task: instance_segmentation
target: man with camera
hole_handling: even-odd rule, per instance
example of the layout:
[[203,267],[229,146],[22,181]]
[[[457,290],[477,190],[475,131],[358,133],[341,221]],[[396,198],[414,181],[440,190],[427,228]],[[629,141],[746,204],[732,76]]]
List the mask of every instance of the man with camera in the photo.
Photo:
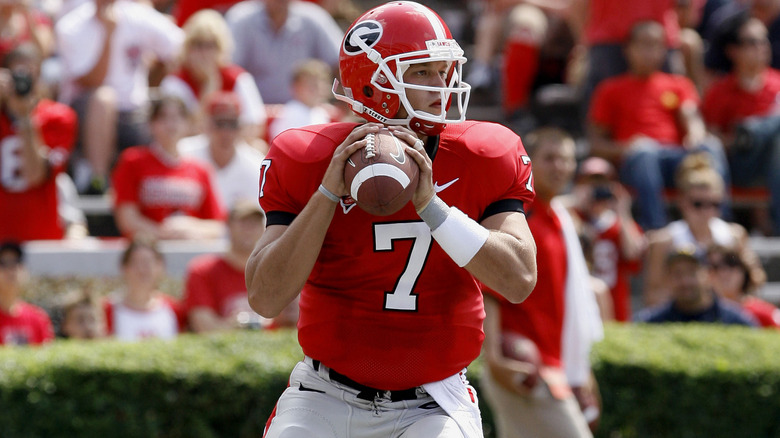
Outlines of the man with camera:
[[22,44],[10,52],[2,61],[0,72],[0,211],[5,212],[0,217],[0,240],[9,239],[20,241],[43,239],[60,239],[64,237],[64,226],[59,220],[56,177],[65,167],[76,135],[76,113],[67,106],[39,97],[38,77],[40,73],[41,54],[33,44]]

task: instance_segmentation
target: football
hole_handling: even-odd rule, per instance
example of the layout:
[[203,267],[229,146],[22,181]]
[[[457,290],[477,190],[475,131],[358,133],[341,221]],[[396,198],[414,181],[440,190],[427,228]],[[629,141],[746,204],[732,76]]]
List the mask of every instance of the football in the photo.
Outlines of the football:
[[539,375],[539,371],[542,366],[541,355],[535,343],[526,337],[516,333],[507,331],[502,333],[501,338],[501,343],[502,353],[505,357],[530,364],[533,371],[524,381],[523,385],[529,388],[533,388],[538,383]]
[[406,143],[392,135],[388,129],[383,129],[376,133],[367,134],[367,146],[355,152],[347,161],[345,168],[345,183],[352,197],[360,208],[370,214],[378,216],[386,216],[396,213],[410,201],[417,187],[419,175],[419,168],[417,164],[405,151]]

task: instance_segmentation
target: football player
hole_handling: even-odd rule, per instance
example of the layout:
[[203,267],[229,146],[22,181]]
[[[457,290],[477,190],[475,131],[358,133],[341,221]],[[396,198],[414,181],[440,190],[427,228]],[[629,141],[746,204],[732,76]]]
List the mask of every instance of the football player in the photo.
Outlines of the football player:
[[[535,245],[524,216],[524,205],[533,199],[530,161],[517,134],[499,124],[465,121],[470,86],[461,81],[461,68],[466,59],[443,20],[432,10],[415,2],[395,1],[369,10],[350,26],[340,48],[340,69],[343,91],[334,82],[334,93],[369,123],[335,123],[289,130],[276,137],[264,162],[260,183],[260,201],[269,223],[247,264],[246,275],[250,305],[261,315],[272,318],[300,293],[299,339],[306,357],[293,369],[289,384],[266,427],[265,437],[482,437],[481,423],[476,394],[466,380],[465,369],[480,353],[484,312],[481,283],[515,303],[527,298],[536,283]],[[350,154],[364,147],[366,134],[375,132],[388,125],[396,137],[407,143],[406,152],[420,167],[420,181],[411,202],[391,216],[372,216],[355,206],[344,183],[344,165]]]

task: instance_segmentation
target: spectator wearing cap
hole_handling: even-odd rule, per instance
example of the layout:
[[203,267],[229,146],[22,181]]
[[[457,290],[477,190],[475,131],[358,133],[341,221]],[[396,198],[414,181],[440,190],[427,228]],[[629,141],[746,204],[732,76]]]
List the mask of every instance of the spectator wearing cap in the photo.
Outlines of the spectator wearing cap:
[[630,277],[639,271],[646,244],[644,234],[633,218],[631,210],[631,196],[623,185],[617,181],[614,167],[607,161],[598,157],[591,157],[581,162],[572,192],[565,200],[578,220],[579,231],[586,257],[590,263],[591,274],[605,283],[609,289],[615,319],[622,322],[630,320],[632,311],[631,298]]
[[154,140],[150,145],[130,147],[122,153],[112,174],[112,184],[115,192],[113,209],[119,231],[126,237],[133,237],[140,234],[148,235],[156,239],[216,239],[224,236],[224,221],[225,213],[213,180],[212,171],[207,165],[197,160],[179,155],[177,144],[186,130],[186,107],[181,100],[173,96],[165,96],[153,102],[150,124]]
[[224,210],[228,211],[240,200],[250,200],[257,202],[259,194],[259,178],[264,155],[246,142],[239,134],[241,103],[236,93],[229,91],[220,91],[210,94],[206,101],[205,133],[181,139],[177,146],[179,153],[184,157],[193,158],[206,163],[214,170],[214,181]]
[[293,98],[284,105],[278,117],[274,119],[269,128],[271,140],[285,130],[310,125],[321,124],[336,121],[334,117],[335,107],[328,104],[328,100],[331,95],[331,86],[333,79],[329,66],[321,60],[309,59],[304,61],[296,67],[293,73],[291,85]]
[[24,255],[22,248],[17,242],[7,241],[0,244],[0,345],[22,345],[41,344],[51,341],[54,337],[54,330],[49,316],[42,308],[23,301],[20,297],[24,273],[23,263]]
[[663,276],[671,292],[671,298],[667,301],[654,307],[645,308],[636,314],[635,318],[636,322],[653,323],[683,323],[692,322],[734,324],[754,327],[758,325],[756,320],[748,314],[738,305],[718,297],[711,285],[707,263],[693,246],[677,248],[668,253],[665,259]]
[[[185,287],[183,295],[184,308],[190,329],[196,332],[204,332],[233,329],[241,327],[267,327],[271,322],[260,317],[248,306],[244,269],[247,261],[257,240],[262,236],[265,224],[265,215],[256,200],[240,200],[231,209],[228,218],[229,249],[224,254],[207,254],[196,257],[189,263],[185,277]],[[283,325],[294,325],[297,317],[294,313],[298,306],[294,302],[283,315],[290,316],[285,323],[280,319],[276,322]]]
[[163,78],[160,87],[163,93],[178,96],[185,102],[197,121],[198,133],[207,128],[208,120],[207,108],[209,95],[214,92],[234,92],[240,102],[240,115],[239,119],[242,137],[245,141],[261,150],[265,150],[267,146],[261,139],[265,137],[266,115],[264,103],[252,76],[241,67],[230,62],[234,46],[232,37],[224,18],[215,10],[205,9],[197,12],[189,18],[183,28],[185,34],[183,48],[180,58],[180,68]]

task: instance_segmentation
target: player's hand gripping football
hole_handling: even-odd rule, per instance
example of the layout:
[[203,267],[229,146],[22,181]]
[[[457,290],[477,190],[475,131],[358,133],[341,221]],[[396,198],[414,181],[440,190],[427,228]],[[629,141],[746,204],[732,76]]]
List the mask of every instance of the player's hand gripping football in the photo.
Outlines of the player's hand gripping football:
[[413,205],[418,213],[433,199],[435,192],[432,177],[432,162],[425,150],[423,141],[418,138],[413,131],[405,127],[396,126],[388,127],[396,137],[404,141],[409,145],[406,149],[406,153],[416,162],[419,168],[419,181],[415,192],[412,198]]
[[335,150],[332,158],[323,178],[322,185],[330,192],[340,197],[348,195],[349,191],[344,181],[344,170],[347,159],[356,151],[366,146],[366,135],[370,133],[377,133],[383,125],[376,123],[366,123],[357,126]]

